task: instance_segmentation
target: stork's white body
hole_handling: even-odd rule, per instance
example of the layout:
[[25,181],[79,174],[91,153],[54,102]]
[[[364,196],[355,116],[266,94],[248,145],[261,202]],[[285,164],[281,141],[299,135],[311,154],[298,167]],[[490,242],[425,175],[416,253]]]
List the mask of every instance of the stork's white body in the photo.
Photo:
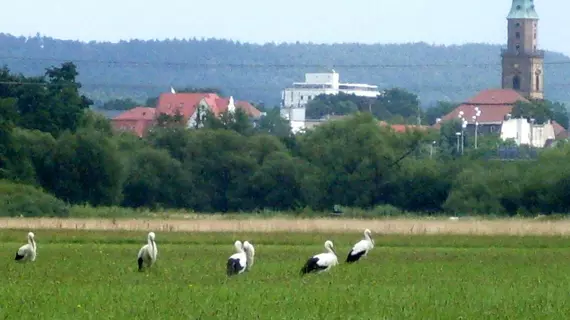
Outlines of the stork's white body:
[[228,276],[237,275],[242,273],[246,270],[247,264],[247,256],[245,251],[244,246],[241,241],[237,240],[234,244],[234,246],[237,252],[229,257],[227,263],[226,267],[226,272]]
[[142,272],[144,266],[148,268],[152,266],[156,262],[157,258],[158,250],[155,241],[155,236],[154,232],[149,232],[147,239],[147,244],[142,247],[139,251],[137,256],[138,270]]
[[366,257],[370,250],[374,249],[374,241],[371,237],[371,232],[368,228],[364,232],[364,239],[356,243],[352,248],[347,257],[346,262],[350,263],[358,261],[362,257]]
[[243,243],[243,247],[246,254],[246,271],[250,271],[252,266],[254,263],[255,253],[255,249],[253,245],[248,241],[246,241]]
[[36,249],[37,249],[35,241],[35,237],[34,233],[30,232],[29,232],[27,236],[28,240],[28,244],[21,246],[18,250],[15,257],[15,260],[19,262],[25,262],[29,261],[31,262],[35,261],[36,257]]
[[301,275],[313,272],[317,272],[318,273],[328,271],[333,267],[338,264],[338,259],[336,254],[334,248],[332,241],[328,240],[325,243],[325,248],[327,252],[315,255],[309,258],[301,270]]

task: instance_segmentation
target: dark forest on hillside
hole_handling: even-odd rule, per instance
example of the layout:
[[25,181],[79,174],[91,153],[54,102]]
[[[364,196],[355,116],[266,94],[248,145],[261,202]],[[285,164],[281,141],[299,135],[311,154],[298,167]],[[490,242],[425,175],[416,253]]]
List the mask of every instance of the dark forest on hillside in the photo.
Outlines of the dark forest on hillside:
[[[79,80],[84,84],[83,92],[99,104],[105,101],[118,98],[129,98],[143,102],[150,96],[170,90],[170,86],[179,87],[219,87],[224,93],[257,103],[262,102],[269,106],[279,105],[281,89],[296,81],[302,81],[306,72],[325,72],[333,68],[340,73],[341,81],[372,83],[384,88],[400,87],[417,94],[424,105],[440,100],[449,101],[463,101],[482,89],[500,86],[500,45],[472,44],[457,46],[434,46],[424,43],[375,45],[353,44],[336,44],[328,45],[297,43],[293,44],[272,44],[258,45],[214,39],[201,40],[125,41],[114,43],[84,42],[61,40],[40,36],[29,38],[0,34],[0,65],[7,65],[12,71],[32,75],[43,73],[47,67],[58,65],[65,61],[73,61],[82,72]],[[549,100],[565,102],[570,102],[570,58],[558,53],[546,52],[546,95]]]

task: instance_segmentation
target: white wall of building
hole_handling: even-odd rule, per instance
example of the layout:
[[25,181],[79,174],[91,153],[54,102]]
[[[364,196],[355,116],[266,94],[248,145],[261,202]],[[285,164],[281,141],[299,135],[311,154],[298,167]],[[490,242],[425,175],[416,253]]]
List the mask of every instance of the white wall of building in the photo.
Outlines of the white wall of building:
[[[380,94],[377,86],[367,84],[347,83],[341,83],[339,74],[333,71],[329,73],[309,73],[305,74],[305,82],[297,82],[282,91],[282,97],[281,114],[285,119],[289,120],[294,133],[299,131],[304,128],[306,104],[320,94],[330,94],[334,95],[339,93],[354,94],[358,96],[374,98]],[[295,128],[293,128],[293,122],[295,122]]]
[[554,128],[550,122],[538,125],[529,123],[527,119],[521,118],[513,119],[506,120],[502,123],[500,136],[503,141],[510,139],[513,139],[517,145],[530,145],[532,139],[532,146],[538,148],[542,148],[548,139],[554,139],[555,135]]

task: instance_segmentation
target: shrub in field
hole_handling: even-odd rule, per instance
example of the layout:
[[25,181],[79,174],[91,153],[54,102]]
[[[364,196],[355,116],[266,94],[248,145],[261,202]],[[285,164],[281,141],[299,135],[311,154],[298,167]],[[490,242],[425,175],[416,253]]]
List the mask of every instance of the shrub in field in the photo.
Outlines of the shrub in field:
[[32,186],[14,183],[0,179],[0,216],[10,216],[39,217],[43,216],[48,217],[67,217],[69,213],[68,205],[64,202],[38,188]]

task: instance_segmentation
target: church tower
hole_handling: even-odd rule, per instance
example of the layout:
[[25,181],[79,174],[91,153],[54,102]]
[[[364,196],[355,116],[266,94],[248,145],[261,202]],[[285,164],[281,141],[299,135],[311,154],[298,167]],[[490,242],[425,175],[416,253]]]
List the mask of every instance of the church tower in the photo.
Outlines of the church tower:
[[534,0],[512,0],[512,7],[507,17],[508,25],[508,33],[507,48],[502,50],[502,88],[515,90],[528,99],[544,99],[543,87],[544,69],[544,50],[537,50],[537,25],[539,18],[535,10]]

